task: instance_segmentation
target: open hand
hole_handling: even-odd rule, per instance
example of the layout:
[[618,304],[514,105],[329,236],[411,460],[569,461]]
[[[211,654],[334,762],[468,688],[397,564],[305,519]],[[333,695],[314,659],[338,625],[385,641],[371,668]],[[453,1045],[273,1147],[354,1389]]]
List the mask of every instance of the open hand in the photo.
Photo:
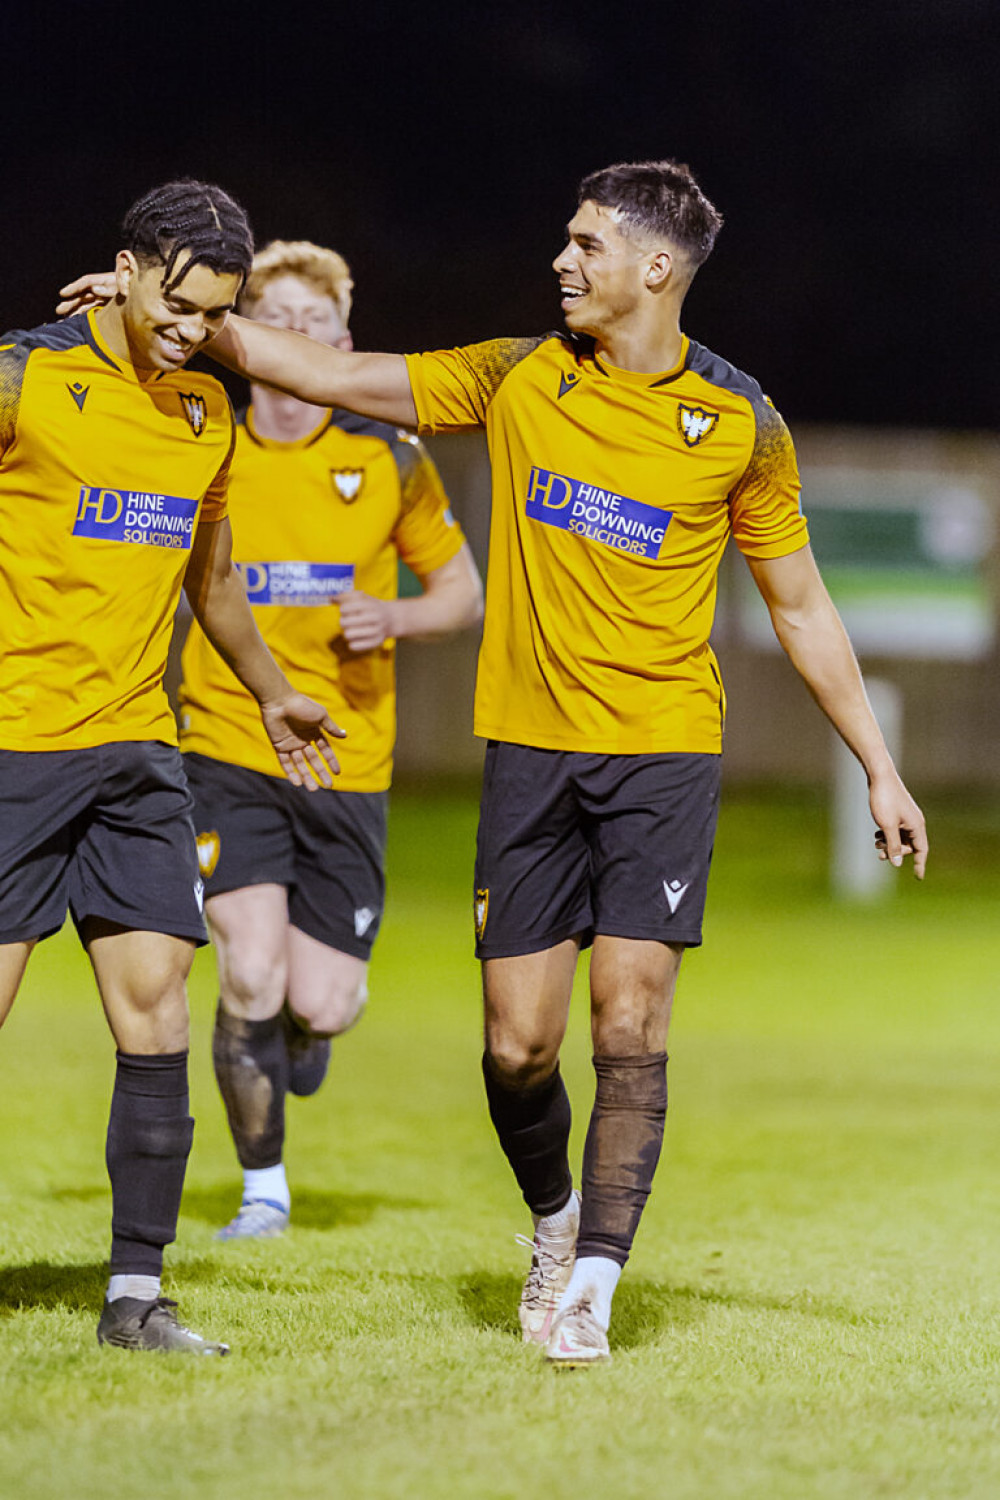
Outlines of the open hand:
[[334,722],[325,708],[304,694],[293,691],[284,698],[260,706],[264,725],[284,772],[293,785],[302,786],[311,791],[333,785],[333,776],[339,773],[339,764],[332,747],[333,740],[345,737],[345,731]]

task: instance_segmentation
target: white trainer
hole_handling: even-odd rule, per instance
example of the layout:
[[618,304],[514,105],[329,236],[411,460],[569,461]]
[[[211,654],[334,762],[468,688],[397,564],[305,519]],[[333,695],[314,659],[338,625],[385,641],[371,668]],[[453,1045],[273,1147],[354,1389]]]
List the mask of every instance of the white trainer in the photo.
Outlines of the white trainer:
[[550,1363],[561,1368],[581,1368],[609,1360],[611,1356],[606,1332],[597,1321],[589,1301],[580,1297],[555,1318],[545,1348],[545,1359]]
[[276,1237],[283,1233],[289,1224],[290,1214],[281,1204],[267,1199],[251,1199],[243,1202],[235,1218],[216,1233],[215,1238],[219,1240],[250,1239],[266,1239]]
[[580,1194],[574,1189],[570,1200],[565,1227],[556,1232],[545,1231],[545,1219],[540,1220],[533,1239],[523,1235],[516,1236],[516,1242],[532,1250],[531,1265],[522,1291],[519,1308],[523,1342],[544,1345],[548,1339],[559,1302],[572,1274],[580,1215]]

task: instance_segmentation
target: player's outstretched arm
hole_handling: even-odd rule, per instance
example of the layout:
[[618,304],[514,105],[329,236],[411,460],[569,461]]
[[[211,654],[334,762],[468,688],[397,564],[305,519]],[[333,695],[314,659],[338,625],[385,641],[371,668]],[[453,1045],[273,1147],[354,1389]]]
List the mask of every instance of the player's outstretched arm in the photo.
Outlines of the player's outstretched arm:
[[[220,334],[202,351],[249,380],[273,387],[312,405],[337,406],[395,425],[416,426],[417,418],[405,360],[401,355],[356,352],[336,349],[298,333],[231,315]],[[61,288],[56,313],[61,318],[106,303],[116,295],[115,273],[88,273]]]
[[330,787],[339,766],[331,747],[332,741],[345,735],[321,705],[292,688],[271,655],[259,633],[239,575],[232,562],[230,522],[225,518],[218,521],[202,521],[197,528],[185,577],[185,591],[193,613],[215,649],[257,701],[265,727],[285,774],[293,784],[315,790],[319,785]]
[[865,769],[868,780],[871,812],[883,837],[879,843],[879,855],[898,867],[906,854],[912,854],[916,877],[923,879],[928,851],[924,817],[898,775],[868,701],[858,664],[844,627],[819,574],[811,549],[807,546],[791,555],[775,559],[747,559],[750,570],[769,610],[777,638],[821,708]]
[[209,356],[250,380],[273,387],[312,405],[331,407],[338,406],[395,425],[416,426],[417,417],[405,359],[400,355],[357,352],[334,348],[299,333],[231,315],[221,333],[204,349]]
[[456,555],[422,579],[423,592],[419,597],[382,600],[354,590],[339,599],[341,629],[348,646],[357,652],[376,650],[386,639],[410,637],[431,639],[478,624],[483,615],[483,594],[481,581],[469,547],[465,543]]

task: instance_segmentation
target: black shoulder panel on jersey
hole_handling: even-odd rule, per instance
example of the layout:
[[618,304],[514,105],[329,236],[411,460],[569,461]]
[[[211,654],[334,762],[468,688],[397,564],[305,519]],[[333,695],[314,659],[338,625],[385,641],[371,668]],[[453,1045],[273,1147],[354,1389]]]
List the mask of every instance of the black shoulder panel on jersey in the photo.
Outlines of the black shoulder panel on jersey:
[[329,425],[335,425],[346,434],[353,436],[365,436],[378,439],[390,445],[396,441],[398,429],[395,425],[389,424],[351,412],[341,408],[333,408]]
[[692,340],[689,344],[686,368],[699,375],[709,383],[745,397],[756,407],[767,401],[758,382],[709,350]]
[[81,313],[67,319],[25,330],[17,329],[0,336],[0,345],[15,343],[29,352],[35,349],[63,350],[90,342],[90,331],[86,315]]

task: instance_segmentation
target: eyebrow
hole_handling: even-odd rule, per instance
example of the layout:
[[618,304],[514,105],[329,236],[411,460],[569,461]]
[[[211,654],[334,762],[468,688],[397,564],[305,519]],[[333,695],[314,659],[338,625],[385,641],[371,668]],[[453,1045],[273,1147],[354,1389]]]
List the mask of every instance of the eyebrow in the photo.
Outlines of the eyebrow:
[[214,308],[204,309],[189,301],[173,293],[168,293],[165,300],[173,304],[182,311],[189,311],[194,312],[203,311],[206,316],[212,316],[233,310],[236,302],[232,301]]
[[567,238],[574,240],[582,245],[597,246],[603,246],[605,242],[601,236],[585,230],[574,231],[571,224],[566,225]]

